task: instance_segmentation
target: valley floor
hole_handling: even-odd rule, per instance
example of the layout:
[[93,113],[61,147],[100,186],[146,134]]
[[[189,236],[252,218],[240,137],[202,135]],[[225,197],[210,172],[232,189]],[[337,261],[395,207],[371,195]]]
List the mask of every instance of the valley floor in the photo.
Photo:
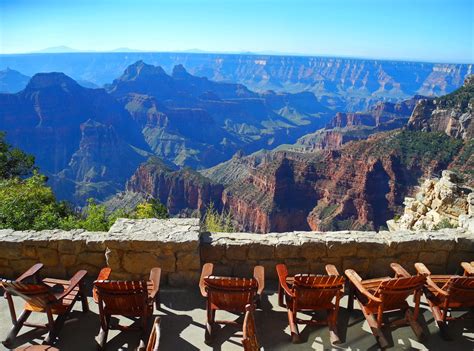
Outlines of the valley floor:
[[[161,331],[160,350],[177,350],[181,351],[194,350],[243,350],[240,341],[242,332],[233,327],[226,326],[219,330],[213,348],[204,343],[205,303],[196,287],[187,290],[166,288],[161,291],[162,309],[154,313],[161,316]],[[320,350],[331,349],[327,327],[301,327],[302,344],[291,345],[286,310],[278,306],[275,286],[269,286],[263,300],[263,311],[256,311],[256,324],[260,342],[265,350]],[[450,333],[454,340],[449,342],[441,339],[428,307],[423,301],[420,321],[428,336],[423,343],[418,342],[409,327],[400,328],[388,334],[390,342],[390,334],[394,345],[391,350],[474,350],[474,324],[472,320],[458,321],[450,327]],[[91,312],[82,315],[79,302],[71,318],[67,321],[60,336],[58,347],[62,350],[96,350],[95,337],[99,329],[98,308],[90,296],[89,301]],[[346,309],[348,299],[344,298],[341,304],[339,326],[341,338],[347,341],[332,349],[349,350],[377,350],[377,345],[356,302],[354,310],[350,315]],[[138,345],[138,332],[121,333],[112,330],[109,336],[108,350],[134,350]],[[6,299],[0,299],[0,339],[4,339],[10,327],[10,320]],[[34,339],[33,344],[41,343],[43,335],[29,332],[25,327],[16,347]],[[22,307],[23,303],[16,297],[17,306]]]

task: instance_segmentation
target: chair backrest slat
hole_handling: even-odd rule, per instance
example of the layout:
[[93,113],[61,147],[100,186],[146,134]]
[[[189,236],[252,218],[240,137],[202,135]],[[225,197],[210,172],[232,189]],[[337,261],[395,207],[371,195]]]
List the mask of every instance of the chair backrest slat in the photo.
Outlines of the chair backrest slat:
[[403,304],[410,295],[414,294],[418,289],[420,292],[426,280],[424,276],[417,275],[415,276],[396,278],[390,279],[382,281],[376,290],[374,295],[381,298],[385,307],[388,309],[392,307],[396,308]]
[[454,276],[449,279],[446,285],[448,285],[446,291],[448,292],[449,296],[450,303],[459,303],[467,307],[474,306],[474,277],[468,276]]
[[219,276],[209,276],[204,278],[204,282],[208,295],[209,303],[210,303],[216,306],[220,309],[231,311],[244,311],[247,304],[253,304],[253,302],[257,292],[258,286],[256,279],[252,278],[218,277]]
[[140,316],[147,312],[148,298],[147,281],[116,281],[100,280],[94,282],[94,286],[96,289],[99,302],[102,302],[106,313],[118,313],[131,316]]
[[344,277],[340,276],[306,274],[296,274],[294,278],[293,290],[295,295],[295,301],[299,307],[301,306],[317,308],[319,306],[324,306],[330,304],[334,297],[339,293],[341,293],[344,283]]

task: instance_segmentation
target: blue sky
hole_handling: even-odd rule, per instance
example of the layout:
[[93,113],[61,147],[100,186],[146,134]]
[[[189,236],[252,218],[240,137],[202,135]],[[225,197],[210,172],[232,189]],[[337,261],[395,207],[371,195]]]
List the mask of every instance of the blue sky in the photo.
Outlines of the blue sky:
[[474,62],[474,27],[473,0],[286,0],[129,0],[0,0],[0,52],[5,53],[29,52],[51,47],[63,45],[82,50],[106,51],[121,47],[152,51],[169,51],[195,49],[218,52],[267,51],[305,54],[417,60],[441,62]]

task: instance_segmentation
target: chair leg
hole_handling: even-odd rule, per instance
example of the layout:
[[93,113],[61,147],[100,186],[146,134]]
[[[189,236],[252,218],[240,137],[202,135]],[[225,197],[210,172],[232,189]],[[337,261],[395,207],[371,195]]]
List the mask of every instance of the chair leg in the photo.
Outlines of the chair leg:
[[61,329],[67,317],[67,314],[62,314],[57,317],[55,321],[53,318],[53,314],[48,313],[48,320],[49,332],[44,341],[43,340],[43,345],[49,345],[53,344]]
[[348,303],[347,308],[349,312],[352,312],[354,307],[354,285],[349,282],[347,282],[348,299]]
[[445,321],[444,315],[439,306],[437,306],[433,304],[429,301],[429,305],[430,305],[433,316],[439,329],[440,336],[444,339],[447,340],[452,340],[452,339],[449,334],[446,322]]
[[297,320],[297,313],[295,312],[293,313],[289,307],[287,311],[288,313],[288,317],[291,335],[291,338],[293,343],[297,343],[300,341],[300,337],[298,329]]
[[371,329],[372,333],[376,339],[379,346],[383,349],[388,348],[389,344],[384,335],[382,330],[379,327],[376,320],[372,314],[367,312],[363,306],[360,307],[362,307],[362,311]]
[[140,343],[138,349],[140,351],[145,350],[147,341],[148,329],[148,318],[145,316],[144,315],[141,319],[142,326],[141,327],[142,330],[141,331]]
[[26,321],[31,314],[33,312],[25,310],[24,310],[18,319],[13,325],[9,333],[6,338],[3,342],[3,345],[8,348],[10,347],[13,341],[16,337]]
[[81,283],[79,287],[80,291],[81,302],[82,306],[82,311],[85,313],[89,312],[89,307],[87,297],[87,293],[86,295],[84,283]]
[[205,331],[205,342],[206,344],[210,344],[212,343],[213,335],[214,324],[215,312],[208,305],[207,310],[207,321]]
[[108,315],[101,319],[101,326],[98,337],[98,349],[100,350],[104,350],[107,342],[108,332],[109,331],[110,323],[111,316]]
[[337,320],[337,314],[332,310],[328,310],[327,312],[328,314],[328,318],[327,316],[329,330],[330,334],[330,338],[331,344],[337,344],[341,343],[341,341],[338,335]]
[[405,314],[407,321],[410,325],[415,334],[419,340],[421,340],[425,337],[424,336],[423,330],[418,321],[418,320],[415,319],[413,314],[410,308],[409,307],[405,313]]

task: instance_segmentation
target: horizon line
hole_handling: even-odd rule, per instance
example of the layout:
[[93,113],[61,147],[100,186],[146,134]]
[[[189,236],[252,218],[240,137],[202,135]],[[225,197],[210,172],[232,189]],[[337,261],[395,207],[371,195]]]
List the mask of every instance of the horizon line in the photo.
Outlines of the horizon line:
[[271,56],[292,57],[303,57],[326,58],[336,58],[362,60],[383,61],[412,62],[418,63],[441,64],[454,64],[473,65],[474,61],[441,61],[410,58],[387,58],[379,57],[357,56],[330,54],[318,54],[283,52],[261,51],[263,52],[243,51],[208,51],[197,49],[173,50],[153,51],[129,49],[131,51],[115,51],[116,49],[102,51],[86,50],[78,50],[70,48],[73,51],[57,52],[42,52],[42,50],[27,52],[14,52],[8,53],[0,52],[0,56],[15,55],[49,55],[82,54],[138,54],[161,53],[176,53],[198,55],[217,55],[221,54],[226,55]]

